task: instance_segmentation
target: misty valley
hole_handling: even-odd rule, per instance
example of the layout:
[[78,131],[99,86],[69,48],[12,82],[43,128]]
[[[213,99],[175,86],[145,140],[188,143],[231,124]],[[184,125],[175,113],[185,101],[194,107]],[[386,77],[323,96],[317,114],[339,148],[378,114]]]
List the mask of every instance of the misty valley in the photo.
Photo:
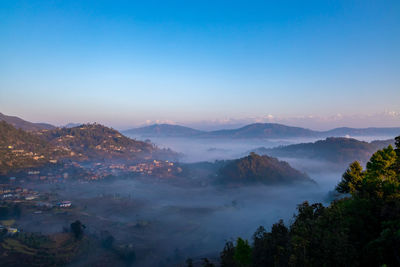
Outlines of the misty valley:
[[[12,120],[6,117],[0,122],[1,178],[0,198],[1,261],[9,266],[33,265],[108,266],[250,266],[227,257],[239,240],[252,240],[254,232],[260,225],[268,229],[280,220],[286,225],[295,225],[298,205],[305,202],[328,204],[349,194],[334,191],[349,164],[356,160],[365,166],[376,150],[395,145],[394,134],[379,130],[377,135],[360,135],[355,138],[343,137],[343,131],[332,137],[310,134],[303,129],[286,130],[284,125],[247,125],[246,136],[233,137],[231,129],[228,135],[199,136],[197,131],[167,126],[157,126],[157,136],[152,135],[153,127],[148,127],[149,132],[134,133],[128,131],[123,133],[99,124],[86,124],[70,127],[59,128]],[[266,136],[259,136],[261,126]]]

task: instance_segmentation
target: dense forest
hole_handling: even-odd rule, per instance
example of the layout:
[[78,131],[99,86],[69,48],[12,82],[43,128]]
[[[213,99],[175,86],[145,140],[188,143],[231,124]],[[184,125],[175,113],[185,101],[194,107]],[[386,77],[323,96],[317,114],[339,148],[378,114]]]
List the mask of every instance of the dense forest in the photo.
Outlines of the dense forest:
[[287,226],[281,221],[273,225],[270,231],[261,226],[257,229],[252,238],[252,242],[239,238],[234,242],[228,241],[220,254],[221,260],[221,266],[343,266],[400,266],[400,261],[400,136],[395,139],[396,150],[391,145],[374,153],[367,164],[365,171],[357,161],[353,162],[345,172],[335,190],[343,196],[339,199],[335,200],[327,207],[319,203],[311,204],[307,202],[300,204],[291,224]]
[[278,157],[303,158],[330,161],[339,164],[343,163],[348,164],[355,160],[366,163],[372,154],[376,151],[391,144],[394,144],[394,140],[374,141],[370,142],[360,141],[352,138],[336,137],[330,137],[323,140],[319,140],[313,143],[304,143],[272,148],[259,148],[254,151],[260,154],[266,154]]

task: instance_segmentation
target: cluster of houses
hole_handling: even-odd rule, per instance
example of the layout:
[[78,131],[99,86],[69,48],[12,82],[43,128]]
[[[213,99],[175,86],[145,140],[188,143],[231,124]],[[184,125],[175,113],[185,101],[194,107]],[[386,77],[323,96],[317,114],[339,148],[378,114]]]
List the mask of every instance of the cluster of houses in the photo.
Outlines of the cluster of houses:
[[13,201],[20,200],[18,201],[25,200],[29,201],[32,200],[37,199],[39,196],[38,192],[24,188],[11,186],[8,184],[0,184],[0,200],[15,200]]
[[84,181],[101,180],[109,176],[113,176],[121,174],[133,173],[141,175],[163,177],[169,177],[181,172],[181,168],[172,162],[157,160],[151,160],[143,162],[138,162],[133,164],[111,163],[98,162],[92,163],[82,163],[74,161],[62,164],[56,166],[50,165],[37,169],[30,169],[23,173],[17,174],[18,178],[14,177],[9,177],[10,183],[23,182],[26,180],[33,181],[40,181],[50,183],[61,183],[71,179],[78,181]]
[[0,184],[0,201],[12,202],[16,202],[18,203],[27,201],[31,201],[35,200],[36,207],[42,207],[51,208],[55,207],[62,208],[67,208],[71,207],[72,203],[71,201],[58,201],[55,205],[47,202],[42,202],[43,197],[37,192],[26,188],[18,187],[11,186],[7,184]]
[[180,167],[175,167],[173,162],[165,161],[154,160],[152,161],[139,163],[135,165],[128,165],[128,166],[120,164],[115,166],[111,165],[110,168],[112,168],[124,170],[144,175],[150,175],[165,174],[169,174],[173,172],[178,172],[178,173],[182,171]]
[[177,173],[179,173],[183,170],[172,162],[156,160],[152,161],[142,162],[134,164],[135,165],[129,164],[115,163],[111,164],[97,163],[91,164],[93,165],[87,168],[91,175],[88,175],[87,180],[100,180],[110,175],[116,175],[126,173],[134,173],[142,175],[157,176],[170,176]]
[[8,148],[13,154],[15,157],[19,158],[23,157],[28,158],[32,158],[32,159],[37,161],[45,158],[45,156],[37,153],[25,151],[24,149],[15,149],[13,145],[9,145]]

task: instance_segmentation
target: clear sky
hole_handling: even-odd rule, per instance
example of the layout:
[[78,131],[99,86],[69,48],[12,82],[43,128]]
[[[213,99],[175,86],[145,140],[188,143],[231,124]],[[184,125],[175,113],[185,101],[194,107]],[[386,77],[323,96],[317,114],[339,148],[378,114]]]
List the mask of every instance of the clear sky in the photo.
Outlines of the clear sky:
[[316,128],[337,126],[338,116],[346,126],[400,126],[400,1],[349,1],[215,1],[32,1],[2,0],[0,4],[0,112],[10,115],[16,115],[32,121],[44,121],[59,125],[70,122],[98,122],[121,128],[157,121],[164,122],[176,122],[193,125],[261,121],[285,121],[293,124],[308,121],[305,126]]

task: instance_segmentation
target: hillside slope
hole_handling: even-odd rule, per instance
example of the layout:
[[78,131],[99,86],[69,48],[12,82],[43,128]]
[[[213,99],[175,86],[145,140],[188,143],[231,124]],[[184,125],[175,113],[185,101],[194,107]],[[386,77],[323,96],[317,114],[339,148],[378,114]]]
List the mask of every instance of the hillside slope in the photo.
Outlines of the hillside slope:
[[20,129],[27,131],[36,131],[53,129],[56,127],[55,126],[45,123],[34,123],[27,121],[15,116],[8,116],[1,113],[0,114],[0,121],[4,121],[14,126],[15,128]]
[[285,184],[289,184],[301,182],[307,182],[314,183],[314,181],[305,174],[293,168],[286,162],[267,156],[261,156],[252,152],[251,154],[243,158],[230,161],[218,171],[217,178],[218,182],[224,184],[242,185],[259,184],[274,185]]
[[91,161],[126,162],[140,161],[152,159],[176,159],[178,154],[170,150],[160,149],[148,143],[131,139],[110,128],[97,124],[87,124],[72,128],[59,128],[37,132],[28,132],[18,129],[4,121],[0,121],[0,173],[4,174],[11,171],[44,166],[48,164],[54,164],[64,160],[82,162]]
[[300,158],[323,160],[339,164],[344,163],[349,163],[355,160],[357,160],[363,163],[367,162],[371,155],[377,150],[387,146],[390,144],[394,145],[394,140],[376,141],[370,142],[370,143],[350,138],[332,137],[321,140],[311,143],[304,143],[278,147],[269,149],[263,148],[254,149],[254,152],[266,155],[277,157]]
[[279,138],[302,137],[315,137],[319,133],[308,129],[297,127],[293,127],[280,124],[270,123],[258,123],[245,126],[238,129],[225,130],[213,131],[202,136],[205,137],[217,137],[240,138]]

